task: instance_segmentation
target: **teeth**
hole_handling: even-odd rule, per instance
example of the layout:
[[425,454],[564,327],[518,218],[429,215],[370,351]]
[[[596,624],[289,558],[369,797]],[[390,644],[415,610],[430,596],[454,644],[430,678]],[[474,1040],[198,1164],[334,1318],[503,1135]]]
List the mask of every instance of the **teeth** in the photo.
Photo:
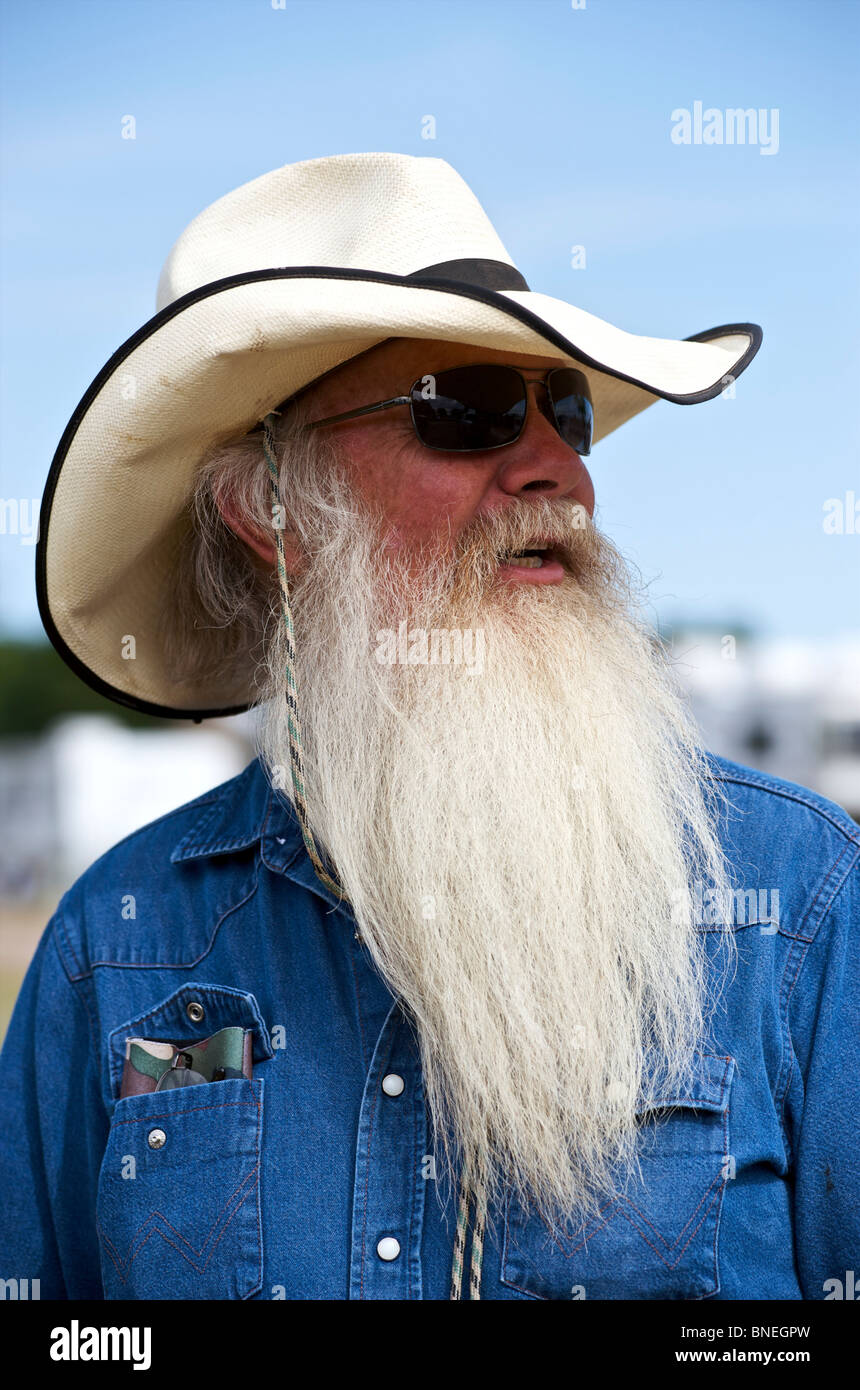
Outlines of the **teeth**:
[[535,568],[542,567],[543,563],[543,558],[539,555],[512,555],[507,559],[506,563],[518,567]]

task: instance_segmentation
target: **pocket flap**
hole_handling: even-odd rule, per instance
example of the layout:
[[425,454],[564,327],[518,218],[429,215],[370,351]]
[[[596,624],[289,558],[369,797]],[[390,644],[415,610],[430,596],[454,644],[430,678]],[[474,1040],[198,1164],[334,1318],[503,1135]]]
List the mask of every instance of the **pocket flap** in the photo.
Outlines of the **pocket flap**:
[[687,1076],[679,1088],[669,1089],[666,1084],[665,1066],[649,1060],[646,1066],[647,1080],[643,1086],[637,1113],[641,1114],[650,1110],[677,1107],[688,1107],[722,1113],[727,1107],[735,1064],[731,1056],[706,1053],[699,1053],[695,1058]]
[[201,1041],[225,1027],[237,1026],[252,1032],[254,1061],[261,1061],[274,1055],[269,1031],[253,994],[223,985],[188,982],[152,1008],[128,1020],[113,1030],[108,1037],[111,1097],[116,1098],[119,1093],[125,1057],[126,1039],[130,1036],[151,1038],[157,1040],[190,1042]]

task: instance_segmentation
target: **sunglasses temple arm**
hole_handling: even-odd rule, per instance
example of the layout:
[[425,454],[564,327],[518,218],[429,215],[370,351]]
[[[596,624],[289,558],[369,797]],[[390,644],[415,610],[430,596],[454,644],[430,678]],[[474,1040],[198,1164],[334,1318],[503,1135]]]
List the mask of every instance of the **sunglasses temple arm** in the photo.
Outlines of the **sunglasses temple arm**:
[[370,414],[402,404],[410,404],[411,396],[401,396],[387,400],[308,423],[303,428],[310,429]]

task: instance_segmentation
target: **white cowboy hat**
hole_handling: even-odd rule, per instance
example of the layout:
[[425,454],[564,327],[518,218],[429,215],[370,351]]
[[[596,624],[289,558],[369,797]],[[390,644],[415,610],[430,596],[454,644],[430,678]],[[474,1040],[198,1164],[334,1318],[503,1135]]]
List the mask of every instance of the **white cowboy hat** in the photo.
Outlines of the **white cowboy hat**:
[[[631,335],[570,304],[529,289],[472,191],[445,160],[388,153],[361,153],[308,160],[276,169],[217,199],[187,226],[169,253],[159,280],[156,314],[116,351],[87,390],[64,431],[45,486],[37,551],[37,593],[43,624],[60,655],[88,684],[107,697],[150,714],[199,719],[247,709],[251,688],[206,688],[178,691],[166,672],[161,637],[164,614],[176,597],[171,591],[172,562],[188,523],[187,507],[197,467],[209,448],[250,430],[273,408],[338,364],[393,336],[439,339],[533,355],[557,355],[585,372],[592,388],[596,442],[659,398],[687,405],[711,399],[746,368],[760,346],[761,329],[750,323],[719,326],[680,341]],[[124,659],[123,638],[135,635],[135,660]]]

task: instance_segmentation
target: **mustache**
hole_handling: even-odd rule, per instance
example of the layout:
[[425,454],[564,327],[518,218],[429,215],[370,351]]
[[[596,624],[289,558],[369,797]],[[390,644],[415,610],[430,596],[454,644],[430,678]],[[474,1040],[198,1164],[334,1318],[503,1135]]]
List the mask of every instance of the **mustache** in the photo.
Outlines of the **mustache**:
[[504,556],[536,549],[545,550],[562,563],[571,580],[589,592],[609,592],[618,577],[618,556],[599,530],[583,505],[570,498],[516,498],[508,504],[478,517],[464,528],[456,542],[450,562],[453,566],[455,589],[483,593],[496,582],[500,562]]
[[561,548],[578,546],[583,535],[593,528],[593,523],[584,506],[568,498],[553,500],[541,497],[533,499],[516,499],[504,507],[479,516],[465,528],[458,540],[458,550],[465,554],[474,549],[488,552],[493,558],[504,552],[515,552],[538,546]]
[[488,600],[503,602],[504,606],[554,601],[553,592],[505,585],[498,574],[503,557],[534,549],[545,550],[567,571],[561,585],[571,599],[584,597],[601,602],[607,611],[620,609],[633,598],[627,564],[581,503],[570,498],[518,497],[469,521],[456,537],[442,531],[416,545],[391,549],[389,533],[378,517],[371,521],[369,551],[375,561],[380,594],[386,614],[391,603],[396,608],[407,597],[424,606],[431,615],[451,604],[466,613]]

